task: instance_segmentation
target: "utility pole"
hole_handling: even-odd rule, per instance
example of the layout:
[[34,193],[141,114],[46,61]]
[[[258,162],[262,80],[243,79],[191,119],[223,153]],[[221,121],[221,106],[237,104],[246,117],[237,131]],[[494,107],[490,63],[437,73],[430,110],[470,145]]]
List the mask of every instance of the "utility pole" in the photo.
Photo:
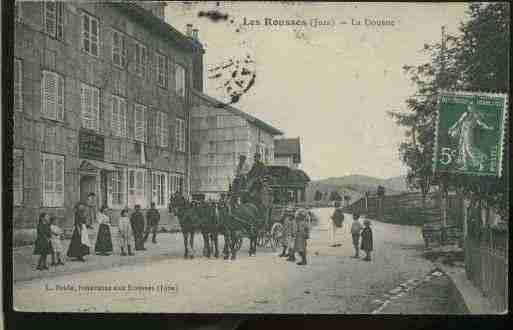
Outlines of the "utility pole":
[[[447,173],[441,173],[440,177],[441,209],[441,217],[442,229],[441,236],[442,244],[444,244],[445,238],[445,230],[447,226],[448,195],[448,182]],[[440,86],[442,90],[447,88],[446,70],[445,66],[446,44],[446,35],[445,26],[442,26],[441,29],[442,38],[441,43],[441,59],[440,82]]]

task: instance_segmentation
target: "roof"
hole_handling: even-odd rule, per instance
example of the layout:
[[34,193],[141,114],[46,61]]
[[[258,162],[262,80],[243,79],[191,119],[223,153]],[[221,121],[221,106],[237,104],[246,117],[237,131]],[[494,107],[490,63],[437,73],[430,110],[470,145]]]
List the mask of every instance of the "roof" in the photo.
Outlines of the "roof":
[[303,171],[299,169],[292,169],[286,166],[266,166],[271,176],[271,185],[276,186],[303,186],[307,184],[310,180],[309,176]]
[[183,34],[156,16],[150,11],[134,3],[124,2],[105,2],[109,5],[123,10],[133,17],[139,22],[146,25],[151,29],[162,34],[170,39],[183,49],[192,52],[199,51],[204,53],[204,49],[201,43]]
[[193,95],[201,98],[211,104],[217,108],[222,108],[228,111],[234,115],[245,118],[247,120],[252,124],[266,131],[272,135],[283,135],[282,131],[263,121],[247,113],[228,104],[226,104],[216,99],[201,92],[196,90],[192,90]]

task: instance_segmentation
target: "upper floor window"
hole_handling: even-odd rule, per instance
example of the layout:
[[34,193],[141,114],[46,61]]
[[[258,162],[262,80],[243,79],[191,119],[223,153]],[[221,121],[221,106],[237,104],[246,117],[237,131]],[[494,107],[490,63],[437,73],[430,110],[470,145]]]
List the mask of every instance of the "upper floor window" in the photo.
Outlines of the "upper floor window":
[[64,3],[56,1],[43,1],[44,11],[44,29],[47,34],[54,38],[61,40],[63,39],[63,30],[64,24],[63,20],[64,8]]
[[175,69],[175,90],[176,94],[180,96],[185,97],[186,85],[186,78],[185,69],[182,65],[176,64]]
[[12,176],[13,190],[13,201],[14,205],[21,205],[23,202],[23,151],[19,149],[13,149],[13,172]]
[[98,19],[86,13],[83,13],[82,18],[82,49],[91,55],[95,56],[99,56],[99,23]]
[[156,131],[157,145],[161,147],[167,147],[168,145],[168,141],[169,137],[168,132],[168,124],[169,126],[168,118],[167,114],[162,112],[157,112],[156,115],[156,126],[155,124]]
[[22,9],[21,2],[19,1],[15,1],[15,8],[14,6],[15,14],[15,21],[21,22],[22,20]]
[[175,133],[176,147],[177,151],[184,152],[186,151],[185,134],[185,122],[183,119],[177,118],[176,121]]
[[136,74],[140,76],[141,77],[145,77],[145,75],[147,71],[147,67],[148,59],[147,48],[141,44],[137,42],[135,44],[135,50],[134,54],[135,58],[135,68]]
[[64,121],[64,80],[61,76],[56,73],[48,71],[43,71],[42,94],[42,115],[47,118],[55,120]]
[[81,107],[82,127],[96,131],[100,130],[99,129],[99,89],[95,87],[83,83],[81,91]]
[[18,111],[22,111],[23,110],[22,83],[22,76],[23,78],[22,71],[23,73],[22,66],[22,62],[20,59],[16,58],[14,60],[14,109]]
[[157,56],[157,81],[158,85],[164,88],[167,88],[167,59],[164,55],[157,53],[156,58]]
[[112,36],[112,60],[114,64],[120,67],[126,67],[126,56],[127,52],[126,41],[126,36],[119,32],[113,29]]
[[112,114],[111,123],[112,131],[115,136],[122,137],[127,137],[127,113],[126,100],[118,96],[112,95],[111,102],[111,106]]
[[43,206],[48,207],[62,207],[64,204],[64,157],[62,156],[43,153],[41,161],[42,165],[42,178],[43,192],[42,196],[43,200]]
[[146,130],[145,113],[146,107],[142,105],[136,103],[134,111],[135,123],[135,140],[142,142],[146,142]]

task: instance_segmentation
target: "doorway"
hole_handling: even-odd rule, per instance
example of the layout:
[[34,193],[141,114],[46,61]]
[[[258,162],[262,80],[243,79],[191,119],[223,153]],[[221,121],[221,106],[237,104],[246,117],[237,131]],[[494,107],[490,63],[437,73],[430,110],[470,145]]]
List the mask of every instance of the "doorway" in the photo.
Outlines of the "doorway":
[[87,198],[88,194],[92,192],[96,194],[97,194],[97,177],[96,175],[88,174],[82,174],[80,178],[80,201],[85,202],[87,202]]

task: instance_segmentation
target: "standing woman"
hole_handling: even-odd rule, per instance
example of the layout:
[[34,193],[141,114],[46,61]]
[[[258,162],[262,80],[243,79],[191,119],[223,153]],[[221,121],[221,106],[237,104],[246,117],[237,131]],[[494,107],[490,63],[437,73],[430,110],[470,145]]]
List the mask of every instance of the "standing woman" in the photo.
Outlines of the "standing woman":
[[49,223],[49,215],[46,213],[41,213],[39,217],[37,228],[37,237],[35,242],[34,255],[39,255],[38,264],[36,268],[38,270],[48,269],[46,262],[47,255],[52,253],[51,239],[51,235]]
[[97,220],[99,224],[99,228],[97,238],[95,245],[95,250],[96,254],[103,255],[108,255],[113,252],[113,247],[111,235],[110,226],[111,225],[109,216],[107,214],[108,208],[107,206],[103,206],[97,216]]
[[74,228],[70,244],[67,252],[67,256],[73,258],[77,261],[85,262],[84,256],[90,254],[90,244],[89,242],[87,228],[86,229],[87,216],[85,208],[85,205],[79,202],[75,207],[75,219]]

